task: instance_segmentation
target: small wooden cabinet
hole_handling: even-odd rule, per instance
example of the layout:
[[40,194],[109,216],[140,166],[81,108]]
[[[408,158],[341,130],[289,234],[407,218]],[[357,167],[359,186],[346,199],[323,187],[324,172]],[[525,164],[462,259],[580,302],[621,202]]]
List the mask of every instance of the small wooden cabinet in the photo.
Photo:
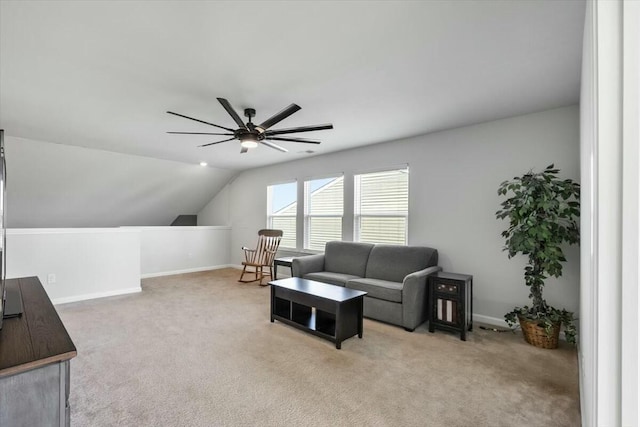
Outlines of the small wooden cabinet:
[[473,276],[469,275],[443,272],[439,272],[429,276],[429,332],[434,332],[435,328],[450,331],[459,332],[461,340],[466,341],[466,332],[472,330],[472,294]]

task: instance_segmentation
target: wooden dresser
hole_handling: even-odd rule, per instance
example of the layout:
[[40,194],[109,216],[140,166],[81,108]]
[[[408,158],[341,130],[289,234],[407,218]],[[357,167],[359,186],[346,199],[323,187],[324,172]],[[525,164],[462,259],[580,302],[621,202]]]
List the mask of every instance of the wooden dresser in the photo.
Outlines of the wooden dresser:
[[24,310],[20,317],[4,319],[0,335],[0,426],[69,426],[70,422],[69,394],[70,390],[70,360],[77,355],[76,349],[37,276],[7,280],[7,287],[20,287],[22,295]]

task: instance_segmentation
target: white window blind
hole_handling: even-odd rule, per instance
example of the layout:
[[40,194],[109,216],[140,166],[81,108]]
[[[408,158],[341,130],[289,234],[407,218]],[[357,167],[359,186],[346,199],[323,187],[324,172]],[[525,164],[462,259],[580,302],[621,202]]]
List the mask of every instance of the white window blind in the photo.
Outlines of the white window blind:
[[279,229],[283,231],[283,236],[279,247],[296,248],[296,222],[297,200],[297,181],[287,183],[272,185],[267,187],[267,227],[273,229]]
[[305,231],[304,248],[314,250],[324,250],[326,242],[334,240],[342,240],[343,196],[344,178],[341,176],[328,178],[305,181]]
[[355,175],[355,196],[354,211],[355,215],[354,222],[355,231],[354,240],[360,242],[398,244],[407,244],[408,208],[408,168],[402,169]]

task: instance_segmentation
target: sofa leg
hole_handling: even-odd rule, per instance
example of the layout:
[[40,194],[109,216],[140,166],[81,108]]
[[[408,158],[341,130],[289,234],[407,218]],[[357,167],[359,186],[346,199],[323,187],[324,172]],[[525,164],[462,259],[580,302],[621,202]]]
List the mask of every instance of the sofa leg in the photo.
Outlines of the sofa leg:
[[404,327],[405,331],[410,332],[414,332],[415,328],[411,329],[406,327],[405,328]]

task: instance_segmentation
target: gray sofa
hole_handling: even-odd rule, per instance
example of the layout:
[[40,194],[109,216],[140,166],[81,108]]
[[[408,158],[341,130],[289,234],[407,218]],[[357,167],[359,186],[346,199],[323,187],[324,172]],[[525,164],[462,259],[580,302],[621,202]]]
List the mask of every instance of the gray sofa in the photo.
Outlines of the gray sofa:
[[337,285],[368,292],[364,299],[364,316],[404,327],[407,331],[412,331],[427,319],[427,276],[442,269],[437,266],[438,258],[437,250],[429,247],[388,245],[333,241],[326,244],[325,253],[296,258],[292,262],[292,276]]

